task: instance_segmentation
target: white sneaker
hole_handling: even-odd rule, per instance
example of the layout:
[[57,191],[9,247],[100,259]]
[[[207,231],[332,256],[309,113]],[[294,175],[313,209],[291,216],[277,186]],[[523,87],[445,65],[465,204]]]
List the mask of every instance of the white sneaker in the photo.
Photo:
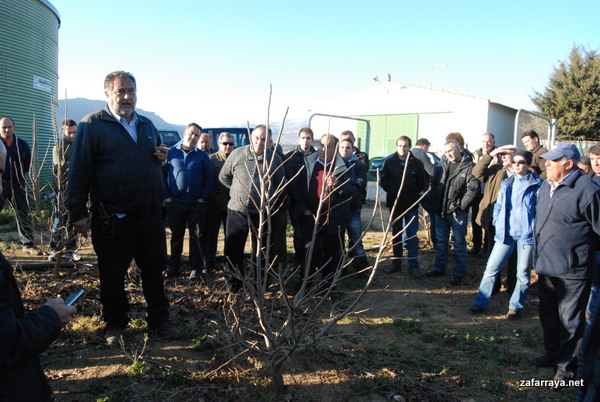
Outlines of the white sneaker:
[[57,260],[56,259],[58,252],[55,250],[51,250],[48,255],[48,260],[53,262]]
[[80,261],[82,257],[81,256],[78,252],[74,251],[68,253],[70,254],[68,258],[75,262],[76,262]]

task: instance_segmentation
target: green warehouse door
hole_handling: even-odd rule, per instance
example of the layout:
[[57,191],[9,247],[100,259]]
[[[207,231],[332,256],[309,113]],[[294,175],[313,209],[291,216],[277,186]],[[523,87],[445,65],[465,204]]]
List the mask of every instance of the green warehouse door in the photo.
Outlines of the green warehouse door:
[[370,121],[371,132],[370,135],[369,154],[370,158],[386,157],[396,151],[396,139],[403,135],[409,137],[415,144],[418,133],[418,114],[403,114],[401,115],[366,115],[356,116]]

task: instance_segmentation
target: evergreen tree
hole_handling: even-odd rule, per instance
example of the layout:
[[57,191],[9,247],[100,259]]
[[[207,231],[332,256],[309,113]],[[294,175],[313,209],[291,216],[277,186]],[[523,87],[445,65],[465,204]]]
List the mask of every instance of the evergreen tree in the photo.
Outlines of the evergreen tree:
[[566,61],[560,62],[550,76],[549,83],[542,93],[536,92],[531,98],[532,102],[538,107],[542,114],[557,120],[557,139],[573,139],[577,137],[588,140],[600,140],[600,56],[596,51],[586,49],[581,46],[574,45]]

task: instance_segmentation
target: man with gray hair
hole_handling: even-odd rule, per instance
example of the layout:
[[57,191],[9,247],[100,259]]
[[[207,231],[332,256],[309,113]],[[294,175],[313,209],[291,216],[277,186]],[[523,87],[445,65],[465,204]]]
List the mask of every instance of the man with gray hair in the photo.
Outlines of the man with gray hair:
[[[129,72],[115,71],[107,75],[104,84],[104,90],[108,105],[103,109],[85,116],[78,126],[74,142],[69,173],[68,201],[71,220],[76,231],[86,236],[91,227],[93,246],[98,258],[98,267],[100,283],[100,298],[103,318],[106,323],[104,338],[108,345],[117,345],[128,323],[128,299],[124,288],[125,276],[133,258],[140,270],[149,326],[160,338],[174,338],[181,334],[169,320],[169,303],[165,293],[162,274],[167,262],[166,239],[162,212],[163,190],[163,175],[161,166],[167,158],[167,148],[162,144],[156,128],[149,119],[135,113],[137,99],[135,78]],[[88,200],[92,202],[88,212]]]
[[537,198],[534,234],[533,264],[538,275],[539,297],[539,314],[543,332],[545,355],[529,360],[535,367],[552,367],[556,369],[554,380],[573,379],[577,372],[577,357],[581,340],[585,327],[585,313],[590,287],[590,278],[595,259],[596,243],[595,238],[600,232],[600,186],[576,167],[581,155],[573,144],[560,143],[550,151],[540,155],[545,161],[547,178],[542,185]]
[[[244,249],[249,231],[253,231],[251,237],[253,251],[252,255],[256,256],[260,216],[260,212],[271,212],[270,219],[276,219],[275,214],[281,213],[282,194],[275,199],[285,180],[284,170],[281,159],[275,152],[266,145],[272,131],[262,124],[255,127],[251,134],[251,144],[235,149],[227,159],[224,164],[219,175],[220,182],[229,189],[230,200],[227,205],[228,210],[225,243],[225,255],[231,262],[232,268],[237,275],[245,275],[244,264]],[[233,275],[228,284],[232,292],[241,289],[242,282]],[[261,200],[261,191],[268,191],[269,209]],[[272,238],[277,232],[273,231],[270,240],[273,245],[282,243],[285,239]],[[269,257],[273,259],[273,251]]]

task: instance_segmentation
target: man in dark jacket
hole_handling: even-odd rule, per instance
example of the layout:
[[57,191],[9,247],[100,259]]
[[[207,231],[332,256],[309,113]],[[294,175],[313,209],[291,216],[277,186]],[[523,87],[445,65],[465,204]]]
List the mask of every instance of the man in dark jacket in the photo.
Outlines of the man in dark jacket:
[[425,138],[419,138],[411,150],[414,157],[422,162],[426,172],[429,176],[429,180],[425,189],[424,192],[426,192],[420,202],[420,206],[427,212],[429,221],[429,233],[432,244],[435,245],[436,241],[435,212],[434,204],[435,204],[433,191],[430,191],[430,180],[434,177],[436,169],[440,169],[440,165],[435,165],[430,158],[429,150],[431,145],[430,141]]
[[[287,153],[284,158],[284,162],[286,177],[288,184],[288,191],[293,192],[297,175],[304,166],[304,158],[316,152],[312,144],[314,140],[314,134],[312,129],[308,127],[302,127],[298,134],[298,145],[296,149]],[[289,210],[290,220],[293,228],[294,262],[294,266],[303,266],[305,257],[304,249],[305,245],[302,233],[302,218],[303,212],[297,206],[293,197],[289,197]]]
[[547,152],[547,149],[543,147],[540,143],[540,139],[538,134],[535,130],[530,130],[520,135],[524,146],[527,150],[533,154],[532,168],[537,175],[543,180],[547,179],[545,162],[542,158],[541,155]]
[[15,131],[15,125],[13,120],[8,117],[0,117],[0,137],[7,151],[7,156],[5,165],[1,166],[3,187],[2,194],[0,198],[0,212],[2,211],[7,201],[11,203],[15,211],[20,240],[23,246],[23,251],[33,254],[41,254],[34,244],[33,226],[29,213],[29,208],[27,200],[25,176],[29,171],[31,163],[31,151],[27,142],[17,137]]
[[409,275],[416,278],[420,277],[418,255],[418,240],[417,233],[419,224],[418,213],[418,201],[421,193],[427,186],[429,182],[429,176],[426,172],[422,162],[416,158],[410,151],[411,145],[411,139],[405,136],[400,136],[396,142],[397,152],[387,157],[384,161],[380,176],[380,185],[386,193],[386,204],[390,211],[390,215],[395,222],[392,226],[394,259],[386,272],[396,272],[400,270],[402,265],[403,249],[405,245],[408,252],[408,271]]
[[581,154],[573,144],[560,143],[550,151],[541,155],[545,162],[548,179],[542,184],[537,198],[533,258],[535,268],[538,275],[540,321],[542,326],[545,351],[545,355],[531,359],[530,362],[537,367],[552,367],[556,369],[554,380],[574,379],[577,368],[577,356],[585,325],[585,310],[589,295],[591,271],[595,260],[596,243],[593,238],[600,233],[600,187],[576,167]]
[[50,401],[54,399],[41,365],[39,356],[59,335],[61,326],[69,322],[76,311],[75,307],[65,305],[64,300],[60,298],[50,300],[34,311],[25,313],[20,293],[12,272],[12,268],[0,252],[0,401]]
[[68,186],[68,173],[70,162],[73,142],[77,129],[77,125],[75,121],[71,119],[65,119],[62,124],[63,136],[53,148],[53,164],[54,174],[56,181],[56,188],[54,192],[55,198],[53,205],[54,218],[51,230],[50,250],[48,258],[51,261],[56,261],[57,256],[60,252],[67,259],[74,261],[80,261],[81,255],[76,251],[77,245],[77,237],[68,218],[67,196]]
[[442,171],[441,178],[435,178],[432,182],[432,188],[435,192],[436,202],[436,225],[437,229],[436,240],[436,255],[433,270],[427,272],[425,276],[434,277],[445,275],[448,259],[448,246],[450,229],[454,236],[454,251],[455,255],[453,276],[450,282],[452,286],[460,285],[465,274],[467,257],[466,244],[466,236],[468,213],[468,208],[479,193],[480,185],[478,181],[472,174],[474,164],[470,154],[461,154],[459,144],[454,140],[448,140],[444,146],[444,154],[446,158],[442,165]]
[[349,212],[347,229],[349,240],[348,247],[351,248],[350,255],[357,270],[361,270],[369,266],[362,240],[362,226],[361,215],[362,207],[366,197],[367,179],[368,167],[361,162],[355,157],[353,144],[349,139],[339,141],[339,153],[350,166],[359,185],[359,194],[351,199],[350,211]]
[[196,279],[201,271],[203,263],[199,241],[200,235],[204,230],[204,218],[206,211],[206,202],[212,190],[214,177],[208,154],[197,147],[202,128],[197,123],[189,123],[184,132],[182,141],[169,149],[166,168],[167,172],[165,184],[165,204],[172,234],[171,241],[171,252],[168,262],[167,274],[171,277],[178,276],[180,272],[180,261],[183,247],[186,225],[189,231],[189,246],[190,252],[189,259],[191,266],[190,279]]
[[229,189],[222,184],[219,180],[219,174],[226,160],[234,149],[235,145],[235,140],[233,136],[226,132],[221,132],[218,138],[218,151],[210,155],[209,157],[212,168],[214,181],[213,184],[213,190],[208,200],[207,207],[208,212],[205,217],[205,221],[204,248],[205,268],[207,272],[213,270],[216,257],[219,230],[222,224],[225,231],[227,219],[227,204],[229,200]]
[[[295,186],[294,197],[298,207],[303,211],[303,232],[307,249],[313,246],[311,266],[313,273],[318,266],[322,268],[323,283],[328,285],[335,284],[335,279],[341,272],[340,262],[342,253],[342,237],[347,225],[347,220],[350,208],[350,199],[358,195],[358,183],[349,166],[337,152],[338,139],[334,135],[326,134],[320,138],[321,147],[319,151],[305,158],[305,168],[301,171]],[[315,242],[311,243],[315,225],[317,226]]]
[[[143,290],[147,305],[147,320],[150,328],[163,338],[175,338],[181,334],[169,321],[169,303],[165,294],[162,274],[166,264],[166,239],[162,214],[163,180],[161,165],[167,158],[167,147],[160,144],[160,136],[151,121],[135,112],[136,99],[136,79],[129,73],[118,71],[106,75],[104,88],[108,103],[106,108],[85,117],[79,124],[73,147],[69,177],[69,205],[71,220],[76,230],[86,237],[91,225],[93,246],[98,258],[98,267],[100,279],[100,296],[103,318],[106,323],[105,339],[108,345],[117,344],[129,320],[127,315],[129,306],[124,287],[124,279],[131,260],[135,259],[141,274]],[[90,222],[87,206],[90,197],[92,217]]]

